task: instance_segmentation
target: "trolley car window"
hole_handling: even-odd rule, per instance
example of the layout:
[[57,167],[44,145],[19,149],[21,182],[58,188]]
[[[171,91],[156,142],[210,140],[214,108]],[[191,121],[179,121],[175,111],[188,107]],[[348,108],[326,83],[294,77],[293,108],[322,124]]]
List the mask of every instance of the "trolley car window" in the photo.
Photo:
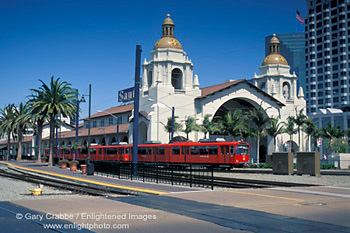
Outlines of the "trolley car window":
[[248,154],[249,150],[247,146],[237,146],[236,149],[236,154]]
[[106,150],[106,154],[117,154],[118,153],[118,149],[116,148],[107,148]]
[[198,155],[199,153],[199,146],[191,146],[191,154],[194,155]]
[[218,146],[209,146],[209,155],[217,155],[218,153]]
[[63,154],[70,154],[70,150],[68,149],[63,149]]
[[130,154],[130,148],[125,148],[125,154]]
[[230,154],[234,154],[235,153],[234,146],[230,146]]
[[165,151],[165,147],[159,147],[158,150],[158,154],[160,155],[164,155]]
[[122,155],[124,154],[124,148],[119,148],[119,154]]
[[88,150],[87,147],[82,147],[80,151],[82,155],[83,154],[87,154]]
[[90,149],[91,154],[96,154],[96,150],[97,152],[96,148],[91,148],[93,149]]
[[142,154],[142,155],[146,154],[146,149],[142,147],[143,148],[138,148],[138,154]]
[[147,155],[151,155],[152,153],[152,148],[151,147],[147,147],[145,148],[146,152]]
[[172,154],[175,155],[180,155],[180,147],[178,146],[173,146],[172,149]]
[[209,146],[200,146],[200,154],[203,155],[208,155],[209,152],[208,147]]

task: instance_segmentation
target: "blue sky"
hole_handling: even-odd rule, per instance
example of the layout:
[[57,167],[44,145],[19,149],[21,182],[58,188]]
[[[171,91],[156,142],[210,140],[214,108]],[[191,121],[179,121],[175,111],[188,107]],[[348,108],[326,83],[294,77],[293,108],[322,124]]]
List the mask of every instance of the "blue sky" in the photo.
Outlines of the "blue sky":
[[[303,32],[303,27],[295,18],[297,8],[302,15],[306,16],[306,0],[264,0],[170,1],[69,0],[0,0],[0,108],[10,103],[18,104],[30,94],[29,88],[39,88],[39,78],[47,83],[52,75],[70,83],[83,94],[88,94],[88,85],[92,83],[92,113],[117,105],[117,91],[133,86],[136,44],[142,44],[142,61],[149,57],[155,43],[161,36],[161,25],[168,12],[175,23],[175,35],[194,64],[194,74],[198,74],[201,87],[217,84],[229,79],[251,78],[258,69],[264,57],[264,37],[276,33],[284,33]],[[82,117],[87,116],[87,103],[82,106]]]

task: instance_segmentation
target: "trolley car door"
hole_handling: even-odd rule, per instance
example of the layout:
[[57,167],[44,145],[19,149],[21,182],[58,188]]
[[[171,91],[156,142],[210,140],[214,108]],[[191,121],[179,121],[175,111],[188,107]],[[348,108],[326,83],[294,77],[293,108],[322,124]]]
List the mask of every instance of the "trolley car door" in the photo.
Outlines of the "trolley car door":
[[222,146],[221,148],[221,152],[223,161],[222,162],[226,164],[227,163],[229,163],[229,146]]
[[189,153],[189,147],[187,146],[183,146],[182,149],[182,154],[184,158],[184,163],[187,163],[187,156]]

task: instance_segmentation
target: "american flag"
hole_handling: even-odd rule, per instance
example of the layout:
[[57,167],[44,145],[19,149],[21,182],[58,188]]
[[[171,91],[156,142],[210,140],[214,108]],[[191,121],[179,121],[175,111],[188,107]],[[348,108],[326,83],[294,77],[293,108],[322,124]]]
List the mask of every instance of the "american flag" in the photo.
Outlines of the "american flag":
[[304,24],[304,20],[302,16],[300,14],[298,10],[296,12],[296,19],[302,23],[303,24]]

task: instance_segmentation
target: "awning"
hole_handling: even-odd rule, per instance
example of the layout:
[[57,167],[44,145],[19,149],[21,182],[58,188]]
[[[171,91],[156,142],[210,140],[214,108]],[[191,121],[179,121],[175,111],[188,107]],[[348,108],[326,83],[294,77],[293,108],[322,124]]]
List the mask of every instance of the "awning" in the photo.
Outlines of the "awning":
[[2,150],[7,149],[7,145],[0,145],[0,150]]

